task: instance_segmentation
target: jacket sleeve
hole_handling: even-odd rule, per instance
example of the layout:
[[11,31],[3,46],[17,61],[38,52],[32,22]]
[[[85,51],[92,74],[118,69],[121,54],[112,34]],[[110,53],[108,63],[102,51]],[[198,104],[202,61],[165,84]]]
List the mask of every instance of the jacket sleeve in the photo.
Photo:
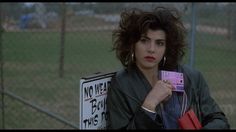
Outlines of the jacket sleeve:
[[199,92],[198,90],[199,96],[199,104],[201,113],[203,129],[229,129],[230,127],[226,117],[222,110],[220,109],[218,105],[211,96],[209,90],[208,86],[205,80],[200,72],[199,72],[198,76],[199,86],[198,84]]
[[[115,79],[112,79],[111,86],[108,91],[107,100],[107,107],[109,115],[108,124],[108,129],[153,129],[160,128],[163,126],[162,125],[152,120],[145,112],[141,107],[141,105],[138,105],[132,97],[128,97],[124,92],[120,90],[119,85]],[[131,108],[132,107],[136,106],[135,107],[137,108]],[[131,110],[135,109],[135,111]]]

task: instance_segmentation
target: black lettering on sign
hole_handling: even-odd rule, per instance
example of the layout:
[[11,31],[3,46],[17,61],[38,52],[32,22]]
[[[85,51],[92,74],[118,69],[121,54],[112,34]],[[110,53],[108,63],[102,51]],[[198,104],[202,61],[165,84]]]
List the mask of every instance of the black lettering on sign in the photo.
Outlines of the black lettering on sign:
[[98,116],[96,113],[96,115],[84,120],[83,121],[85,128],[89,128],[93,126],[96,126],[98,123],[98,118],[97,120]]
[[84,94],[86,99],[91,98],[93,94],[93,86],[89,86],[91,87],[85,87],[84,90]]
[[95,99],[93,99],[90,101],[92,109],[91,110],[93,111],[91,111],[93,115],[97,110],[100,111],[98,110],[103,109],[105,112],[106,108],[106,98],[103,99],[99,101],[96,100],[98,99],[93,98]]
[[108,119],[108,112],[107,111],[105,112],[104,110],[101,114],[101,123],[103,120],[107,121]]
[[105,82],[104,82],[97,84],[95,84],[95,94],[97,95],[101,95],[107,93],[107,90],[110,85],[111,82],[109,81]]

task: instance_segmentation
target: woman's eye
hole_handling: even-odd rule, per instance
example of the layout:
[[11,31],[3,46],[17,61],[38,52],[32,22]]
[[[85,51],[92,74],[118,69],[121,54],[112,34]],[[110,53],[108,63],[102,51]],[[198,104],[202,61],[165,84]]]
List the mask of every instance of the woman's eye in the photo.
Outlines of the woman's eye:
[[162,46],[166,44],[163,42],[157,42],[157,45]]
[[146,42],[147,40],[148,39],[143,39],[145,38],[139,40],[142,42]]

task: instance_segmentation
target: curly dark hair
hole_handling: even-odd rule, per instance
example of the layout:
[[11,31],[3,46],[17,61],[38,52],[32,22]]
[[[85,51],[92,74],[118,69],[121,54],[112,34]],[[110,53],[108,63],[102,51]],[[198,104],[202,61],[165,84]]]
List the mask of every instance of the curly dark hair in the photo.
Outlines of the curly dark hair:
[[134,8],[125,11],[121,13],[121,19],[119,25],[117,29],[113,31],[112,36],[113,46],[112,50],[115,50],[117,58],[121,61],[122,65],[128,68],[134,64],[131,55],[134,49],[135,43],[139,41],[142,35],[147,33],[148,29],[155,30],[162,29],[166,34],[166,50],[165,54],[166,58],[165,64],[163,67],[163,58],[159,64],[159,69],[171,70],[175,69],[178,64],[182,59],[185,53],[185,48],[186,44],[185,40],[186,34],[186,30],[183,25],[180,15],[177,9],[172,8],[172,9],[164,7],[156,7],[153,11],[149,12],[150,11],[144,11],[140,9]]

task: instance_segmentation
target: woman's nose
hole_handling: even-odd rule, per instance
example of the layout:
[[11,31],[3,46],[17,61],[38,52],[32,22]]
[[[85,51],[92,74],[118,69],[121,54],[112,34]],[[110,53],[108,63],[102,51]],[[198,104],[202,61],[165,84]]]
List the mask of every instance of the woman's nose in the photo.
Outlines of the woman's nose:
[[155,52],[155,44],[151,42],[148,47],[148,52],[152,52],[151,53]]

